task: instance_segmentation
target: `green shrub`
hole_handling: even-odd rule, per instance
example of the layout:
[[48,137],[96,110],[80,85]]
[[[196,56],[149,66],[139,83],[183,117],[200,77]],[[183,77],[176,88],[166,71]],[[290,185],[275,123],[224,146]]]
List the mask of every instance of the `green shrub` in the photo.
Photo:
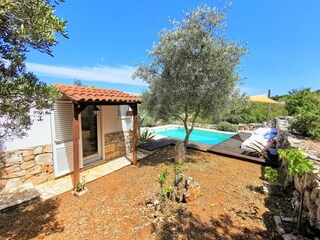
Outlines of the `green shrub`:
[[140,127],[152,127],[156,126],[156,121],[146,113],[145,113],[141,116],[140,121]]
[[234,125],[230,124],[232,123],[226,122],[221,122],[217,125],[217,129],[221,131],[236,132],[238,130],[238,126]]
[[301,134],[305,136],[309,137],[313,139],[320,140],[320,114],[316,115],[310,112],[305,112],[295,117],[291,124],[291,127]]
[[268,166],[266,167],[265,168],[264,178],[271,183],[273,183],[277,182],[277,180],[279,176],[279,174],[277,170],[271,167]]
[[311,92],[310,89],[302,89],[304,90],[297,91],[289,95],[286,102],[286,107],[289,113],[294,116],[294,120],[291,124],[292,128],[301,134],[305,136],[320,140],[320,93],[316,92]]
[[281,148],[278,152],[281,159],[285,159],[288,163],[288,173],[293,176],[296,176],[301,177],[305,174],[313,171],[314,167],[312,162],[308,160],[301,150],[297,149],[287,149],[281,150]]
[[141,142],[147,142],[153,139],[156,136],[150,131],[148,130],[150,129],[146,129],[146,130],[140,133],[139,140]]

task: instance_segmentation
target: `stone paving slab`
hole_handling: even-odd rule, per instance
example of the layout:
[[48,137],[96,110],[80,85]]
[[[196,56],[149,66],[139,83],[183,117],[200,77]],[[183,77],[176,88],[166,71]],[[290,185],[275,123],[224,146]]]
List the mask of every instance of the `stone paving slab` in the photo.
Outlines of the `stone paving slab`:
[[[111,161],[85,170],[80,173],[80,179],[84,177],[85,182],[90,182],[120,169],[127,166],[131,165],[130,155],[129,157],[121,157]],[[72,175],[69,175],[64,177],[50,181],[44,183],[34,187],[41,193],[40,200],[45,200],[68,191],[72,190],[73,186]],[[138,160],[143,158],[147,156],[147,154],[138,151]]]
[[[0,210],[17,205],[30,200],[40,197],[41,200],[45,200],[53,197],[68,191],[72,190],[73,186],[72,175],[68,175],[61,178],[46,182],[42,184],[35,186],[31,183],[27,183],[11,189],[0,192]],[[127,157],[121,157],[117,159],[98,165],[83,171],[80,174],[80,178],[84,177],[86,182],[90,182],[118,170],[131,164],[131,159],[132,155]],[[138,160],[139,160],[147,156],[148,154],[138,151]]]
[[17,205],[22,203],[39,197],[40,196],[40,192],[34,187],[32,183],[27,183],[11,189],[10,190],[2,191],[0,194],[0,210]]

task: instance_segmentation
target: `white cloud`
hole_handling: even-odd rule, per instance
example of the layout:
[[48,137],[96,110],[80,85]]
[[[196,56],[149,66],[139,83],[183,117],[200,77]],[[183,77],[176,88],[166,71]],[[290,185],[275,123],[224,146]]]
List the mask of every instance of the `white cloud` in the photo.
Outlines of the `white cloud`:
[[126,66],[112,67],[107,66],[87,67],[67,67],[47,65],[35,63],[30,63],[30,62],[26,64],[28,70],[36,73],[36,74],[44,76],[68,79],[75,79],[75,78],[88,81],[96,81],[103,82],[118,83],[134,85],[140,85],[145,86],[146,84],[140,79],[134,79],[133,81],[131,77],[134,71],[134,68],[130,66]]

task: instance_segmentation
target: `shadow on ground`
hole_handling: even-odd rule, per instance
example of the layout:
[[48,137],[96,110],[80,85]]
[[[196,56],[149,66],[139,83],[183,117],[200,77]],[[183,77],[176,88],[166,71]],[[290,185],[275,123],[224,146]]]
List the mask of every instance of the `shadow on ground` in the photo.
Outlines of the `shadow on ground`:
[[268,231],[256,228],[252,228],[250,229],[244,226],[235,225],[231,218],[228,214],[222,214],[217,218],[211,218],[209,222],[204,222],[190,212],[187,211],[179,207],[173,215],[178,217],[174,220],[168,218],[161,222],[154,223],[152,232],[155,232],[159,239],[167,240],[180,239],[199,239],[204,240],[219,239],[223,240],[236,239],[271,239]]
[[[160,149],[155,152],[152,154],[138,161],[138,165],[142,167],[145,166],[152,166],[156,167],[161,165],[162,164],[168,165],[174,163],[174,146],[172,145],[165,148]],[[194,163],[206,161],[202,156],[201,158],[201,152],[193,149],[187,149],[186,158],[186,163]]]
[[50,199],[44,202],[37,199],[20,205],[15,207],[8,208],[0,212],[0,239],[30,239],[41,236],[42,238],[56,232],[61,232],[65,229],[59,223],[56,219],[56,215],[58,211],[59,202],[55,199]]

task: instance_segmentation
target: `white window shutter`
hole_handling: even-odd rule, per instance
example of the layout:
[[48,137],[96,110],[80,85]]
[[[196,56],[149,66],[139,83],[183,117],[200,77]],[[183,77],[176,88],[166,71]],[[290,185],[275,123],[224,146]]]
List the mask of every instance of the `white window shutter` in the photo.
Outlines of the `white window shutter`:
[[73,105],[71,101],[67,102],[66,101],[60,102],[59,101],[54,104],[53,121],[54,119],[53,130],[53,136],[54,140],[53,145],[54,170],[55,178],[69,173],[73,171],[73,134],[72,130],[73,110]]

